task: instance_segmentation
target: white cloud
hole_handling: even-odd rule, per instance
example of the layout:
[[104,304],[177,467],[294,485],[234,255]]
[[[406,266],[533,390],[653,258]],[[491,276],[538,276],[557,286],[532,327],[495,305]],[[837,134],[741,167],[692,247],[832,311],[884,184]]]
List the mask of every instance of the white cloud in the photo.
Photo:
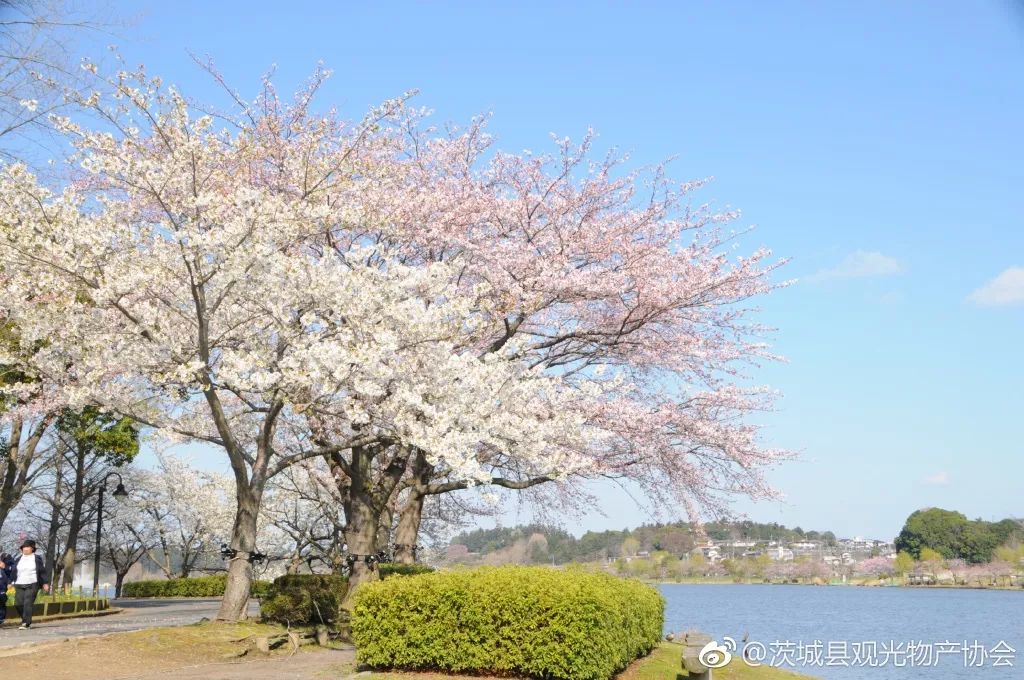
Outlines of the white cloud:
[[971,302],[983,306],[1007,306],[1024,304],[1024,267],[1016,266],[1011,266],[981,287],[972,292],[967,299]]
[[807,281],[823,281],[875,277],[899,274],[905,271],[905,267],[899,260],[876,251],[856,251],[847,256],[844,260],[834,267],[829,269],[823,269],[807,277]]
[[923,483],[927,485],[940,486],[944,486],[950,484],[950,479],[947,472],[942,471],[928,476],[924,478]]

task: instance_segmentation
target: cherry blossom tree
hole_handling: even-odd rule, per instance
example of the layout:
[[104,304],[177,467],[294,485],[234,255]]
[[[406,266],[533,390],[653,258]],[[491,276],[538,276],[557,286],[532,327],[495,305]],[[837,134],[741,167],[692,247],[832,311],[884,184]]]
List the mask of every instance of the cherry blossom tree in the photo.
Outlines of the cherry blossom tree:
[[[354,551],[374,548],[379,499],[390,495],[386,480],[399,480],[408,448],[424,450],[473,479],[490,478],[475,455],[484,446],[568,469],[585,431],[582,418],[566,405],[559,377],[540,374],[521,362],[495,361],[457,350],[477,325],[474,311],[487,304],[483,285],[469,297],[458,285],[458,269],[444,262],[412,264],[384,257],[357,243],[344,253],[317,250],[311,239],[350,218],[350,209],[335,196],[375,159],[361,147],[374,147],[373,128],[394,104],[354,127],[309,113],[308,91],[286,107],[267,88],[254,106],[244,105],[232,129],[216,130],[212,115],[199,116],[177,92],[142,74],[120,74],[106,83],[115,93],[113,102],[97,95],[78,102],[106,122],[108,129],[94,131],[65,118],[57,125],[79,149],[74,159],[85,172],[58,194],[42,187],[22,165],[7,167],[0,182],[5,219],[2,225],[6,317],[18,325],[22,347],[44,345],[30,358],[33,371],[52,380],[64,375],[64,396],[74,407],[95,404],[171,435],[221,446],[231,464],[237,505],[230,546],[234,551],[220,618],[242,618],[248,598],[260,508],[268,480],[295,463],[319,456],[355,490],[346,498],[347,540]],[[385,484],[366,484],[379,460]]]
[[[60,397],[74,407],[96,405],[171,436],[221,447],[230,463],[236,500],[227,588],[219,617],[236,620],[245,613],[261,511],[270,480],[301,462],[320,459],[345,516],[345,540],[351,557],[373,555],[390,512],[400,512],[395,542],[406,547],[418,532],[424,497],[485,485],[521,490],[553,482],[570,492],[577,481],[605,477],[628,479],[660,504],[683,508],[692,516],[723,509],[732,494],[770,496],[762,471],[786,454],[763,447],[744,415],[770,406],[771,392],[744,385],[744,368],[772,359],[745,304],[775,287],[767,250],[732,258],[736,235],[723,229],[735,215],[688,203],[699,182],[672,187],[660,167],[646,176],[624,171],[622,159],[591,160],[589,135],[579,146],[561,139],[553,156],[493,152],[482,121],[441,135],[401,100],[388,102],[354,126],[311,109],[323,72],[286,105],[268,82],[253,103],[226,87],[234,106],[229,113],[200,107],[146,74],[120,72],[77,104],[102,126],[55,118],[56,127],[75,145],[76,180],[58,190],[43,187],[23,166],[9,166],[0,177],[0,274],[9,293],[2,314],[19,329],[19,351],[1,357],[61,386]],[[352,585],[374,576],[371,562],[352,562]]]
[[855,573],[861,575],[869,576],[880,579],[892,577],[896,572],[896,568],[893,559],[882,556],[878,556],[861,561],[855,565]]
[[148,524],[144,509],[144,497],[139,491],[145,487],[145,478],[149,476],[145,471],[134,469],[127,469],[122,473],[125,485],[132,490],[128,497],[111,504],[104,508],[104,523],[101,538],[100,554],[103,562],[114,570],[115,578],[115,597],[120,597],[125,578],[131,569],[143,560],[157,544],[159,537],[156,532],[146,531]]
[[273,480],[265,502],[263,515],[267,523],[282,535],[287,547],[282,556],[285,560],[287,573],[299,573],[304,566],[312,572],[315,564],[340,573],[344,566],[344,545],[345,523],[335,482],[324,470],[322,461],[310,460],[289,468]]
[[64,88],[77,88],[84,82],[72,47],[78,39],[89,34],[110,34],[113,27],[102,22],[95,8],[88,8],[69,0],[4,0],[0,5],[0,156],[11,158],[18,156],[25,161],[24,152],[38,146],[48,146],[49,114],[64,108],[68,103],[63,94]]
[[46,414],[38,418],[26,421],[16,416],[4,424],[4,432],[0,436],[0,531],[11,511],[22,499],[43,469],[44,436],[53,419],[52,415]]
[[765,568],[765,578],[771,581],[777,581],[785,583],[792,581],[797,577],[798,566],[793,561],[774,561]]
[[734,380],[742,364],[770,358],[741,304],[772,289],[767,250],[733,261],[724,254],[736,235],[720,230],[734,215],[686,205],[685,198],[700,182],[673,191],[658,168],[650,179],[647,200],[639,201],[640,176],[617,172],[621,159],[589,160],[590,136],[577,147],[562,139],[554,156],[492,154],[480,120],[464,132],[433,139],[409,120],[405,127],[408,164],[384,178],[372,177],[351,192],[373,197],[372,210],[358,225],[384,214],[375,233],[338,228],[325,239],[343,251],[356,239],[371,239],[380,250],[399,252],[405,262],[458,262],[461,286],[489,285],[494,301],[484,310],[486,331],[466,340],[467,350],[527,362],[531,367],[589,385],[598,380],[604,389],[580,395],[573,407],[605,435],[601,445],[580,453],[587,460],[570,475],[527,466],[499,450],[480,452],[492,478],[469,480],[444,462],[413,452],[407,463],[409,492],[398,523],[398,558],[407,562],[423,497],[486,482],[516,489],[569,478],[629,478],[662,506],[683,507],[692,515],[723,510],[730,494],[770,495],[761,471],[786,454],[762,448],[742,415],[768,407],[771,395],[766,390],[739,388]]
[[50,386],[39,381],[36,376],[23,372],[22,366],[26,357],[22,355],[17,329],[12,323],[0,324],[0,343],[5,349],[4,353],[15,357],[9,362],[0,361],[0,385],[4,386],[0,394],[0,532],[9,515],[31,488],[39,475],[43,472],[49,454],[53,451],[52,440],[47,440],[47,434],[57,415],[57,405],[51,401],[55,396]]
[[230,477],[198,469],[183,459],[165,452],[159,452],[154,470],[136,471],[131,497],[138,519],[128,528],[137,532],[138,543],[145,546],[145,555],[159,568],[166,578],[187,577],[198,568],[214,559],[220,560],[219,550],[221,543],[230,537],[235,505],[233,482]]
[[988,566],[988,570],[994,580],[994,585],[1009,585],[1014,572],[1013,565],[1003,561],[993,560]]

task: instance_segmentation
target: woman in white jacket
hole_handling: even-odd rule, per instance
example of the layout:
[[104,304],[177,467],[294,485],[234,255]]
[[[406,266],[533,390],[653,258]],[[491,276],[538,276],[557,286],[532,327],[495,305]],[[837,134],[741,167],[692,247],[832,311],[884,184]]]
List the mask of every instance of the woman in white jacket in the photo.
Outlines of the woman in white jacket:
[[22,553],[17,556],[9,567],[9,580],[15,587],[15,606],[22,622],[19,628],[23,630],[31,627],[35,600],[40,588],[47,592],[49,591],[49,581],[46,568],[42,557],[36,553],[36,542],[27,538],[20,547]]

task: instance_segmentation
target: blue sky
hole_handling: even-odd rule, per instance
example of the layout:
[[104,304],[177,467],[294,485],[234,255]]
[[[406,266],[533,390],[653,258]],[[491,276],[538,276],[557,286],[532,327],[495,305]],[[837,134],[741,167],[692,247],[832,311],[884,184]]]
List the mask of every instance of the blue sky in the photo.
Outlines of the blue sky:
[[[261,73],[275,64],[282,93],[298,85],[320,60],[335,71],[322,99],[355,118],[371,105],[414,87],[439,120],[465,121],[476,113],[493,112],[492,130],[504,150],[545,149],[549,133],[579,137],[592,125],[602,146],[628,150],[637,165],[673,158],[671,174],[680,179],[715,176],[698,198],[743,210],[742,224],[757,226],[743,241],[748,250],[763,244],[792,260],[784,274],[802,281],[764,301],[762,319],[779,329],[773,342],[789,363],[767,367],[757,376],[783,392],[778,412],[764,419],[768,442],[800,451],[803,457],[770,476],[787,497],[783,504],[737,504],[754,519],[890,539],[913,509],[934,504],[988,519],[1024,514],[1019,490],[1024,465],[1021,340],[1024,329],[1024,268],[1024,235],[1024,11],[1018,3],[979,2],[746,3],[266,3],[113,3],[109,15],[125,24],[114,40],[130,63],[141,63],[200,99],[213,92],[187,53],[209,56],[242,93],[254,93]],[[647,518],[623,493],[601,488],[604,513],[589,513],[576,528],[622,528]]]

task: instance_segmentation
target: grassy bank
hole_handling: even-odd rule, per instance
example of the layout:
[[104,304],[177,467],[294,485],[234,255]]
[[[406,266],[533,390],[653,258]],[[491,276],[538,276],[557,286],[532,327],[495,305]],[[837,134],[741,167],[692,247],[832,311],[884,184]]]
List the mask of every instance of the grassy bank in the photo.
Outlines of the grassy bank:
[[[681,680],[689,676],[681,668],[681,660],[682,646],[677,644],[664,643],[647,658],[638,661],[619,676],[618,680]],[[716,680],[809,680],[810,676],[803,675],[780,669],[765,666],[752,667],[737,658],[726,667],[714,670],[713,675]]]
[[[681,658],[682,648],[679,644],[663,643],[650,655],[633,663],[629,668],[618,676],[616,680],[684,680],[689,676],[681,668]],[[770,667],[751,667],[739,660],[735,660],[728,667],[714,671],[714,679],[719,680],[812,680],[812,677]],[[470,676],[456,676],[432,673],[410,673],[373,672],[358,676],[362,679],[373,680],[468,680]],[[486,679],[473,676],[478,680]]]

